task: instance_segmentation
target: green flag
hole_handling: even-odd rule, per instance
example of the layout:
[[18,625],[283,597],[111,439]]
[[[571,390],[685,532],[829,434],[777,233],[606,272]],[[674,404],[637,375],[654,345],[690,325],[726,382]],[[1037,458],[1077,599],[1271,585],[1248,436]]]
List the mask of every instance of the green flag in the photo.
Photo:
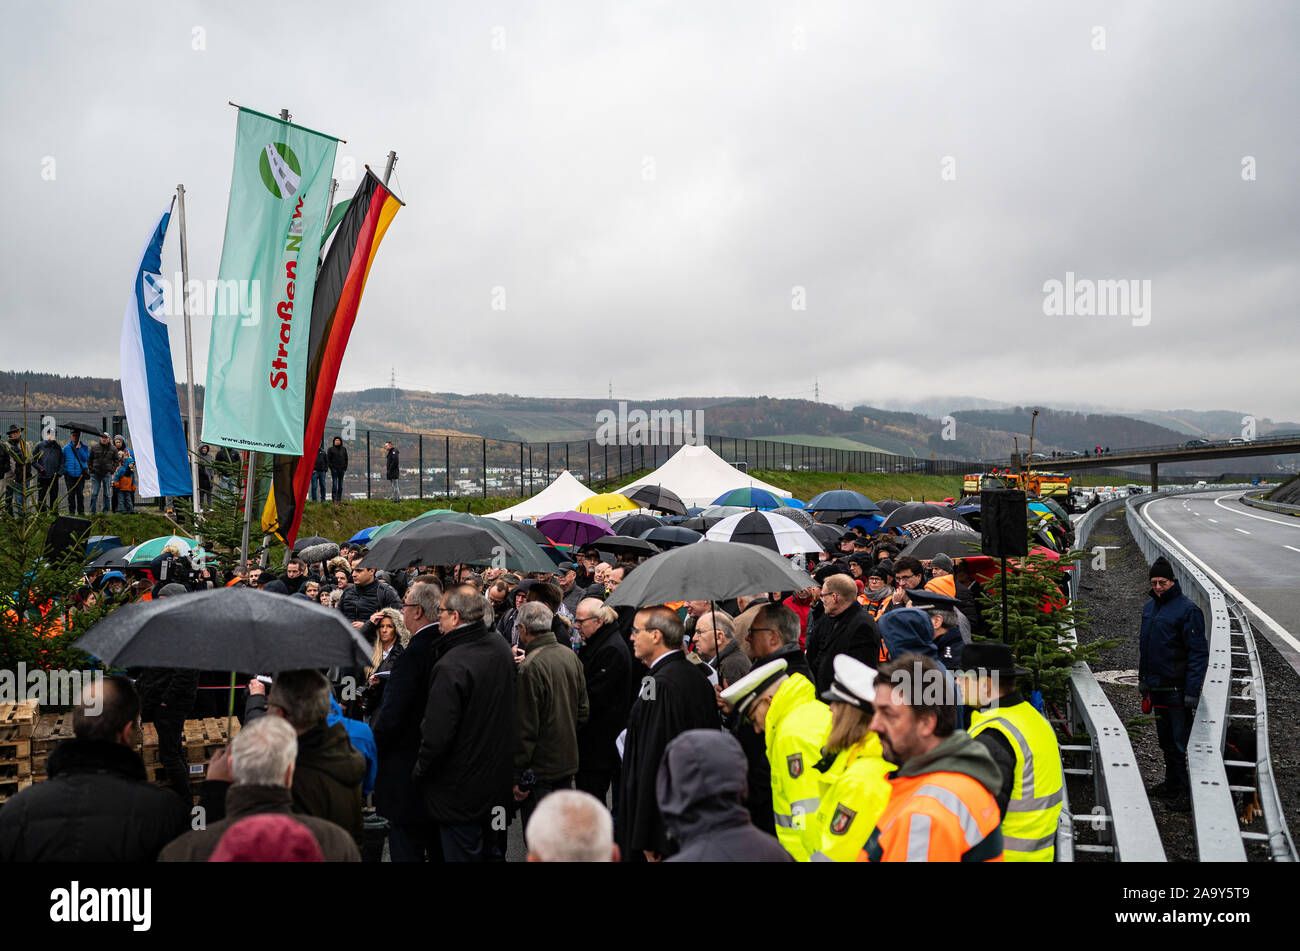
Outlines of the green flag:
[[241,107],[239,114],[234,166],[210,342],[202,438],[205,443],[300,456],[304,429],[305,381],[312,304],[321,237],[328,210],[329,188],[338,140]]

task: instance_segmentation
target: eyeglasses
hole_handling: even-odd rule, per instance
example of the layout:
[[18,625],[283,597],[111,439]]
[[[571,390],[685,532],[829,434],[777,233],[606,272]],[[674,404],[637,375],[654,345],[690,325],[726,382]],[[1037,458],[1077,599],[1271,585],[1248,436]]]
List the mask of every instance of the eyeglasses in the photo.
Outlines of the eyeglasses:
[[596,619],[597,618],[593,617],[579,618],[575,617],[573,622],[577,625],[580,625]]
[[444,614],[458,613],[454,610],[440,607],[437,612],[439,615]]
[[401,606],[402,609],[413,607],[419,607],[418,603],[410,602],[403,602]]

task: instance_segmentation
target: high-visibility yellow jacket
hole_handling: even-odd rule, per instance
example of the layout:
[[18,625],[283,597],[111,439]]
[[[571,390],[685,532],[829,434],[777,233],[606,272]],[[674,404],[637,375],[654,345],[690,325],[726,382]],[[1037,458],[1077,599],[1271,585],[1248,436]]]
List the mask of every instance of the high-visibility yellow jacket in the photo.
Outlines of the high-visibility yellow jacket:
[[1000,731],[1010,743],[1016,758],[1013,785],[1002,825],[1002,830],[1006,861],[1053,861],[1055,838],[1062,804],[1063,770],[1058,741],[1050,724],[1027,700],[1014,705],[981,709],[973,713],[968,731],[973,738],[989,728]]
[[811,861],[851,862],[856,860],[863,844],[887,805],[891,794],[891,787],[886,777],[895,767],[882,758],[882,749],[877,733],[870,732],[855,745],[838,753],[825,772],[820,772],[820,806],[815,821],[820,834],[820,846],[811,853]]
[[783,847],[797,860],[806,861],[821,841],[815,820],[819,801],[818,772],[812,768],[821,759],[821,748],[829,731],[831,719],[829,707],[817,699],[813,683],[798,673],[790,675],[779,687],[768,710],[765,723],[765,739],[771,774],[774,817],[777,836]]

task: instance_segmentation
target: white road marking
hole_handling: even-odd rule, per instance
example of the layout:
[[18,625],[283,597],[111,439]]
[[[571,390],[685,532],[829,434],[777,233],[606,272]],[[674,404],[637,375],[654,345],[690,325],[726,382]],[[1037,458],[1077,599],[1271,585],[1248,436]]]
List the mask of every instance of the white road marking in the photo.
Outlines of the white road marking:
[[1208,518],[1208,521],[1212,523],[1218,524],[1218,519]]
[[1231,496],[1220,496],[1215,499],[1215,505],[1233,514],[1254,518],[1294,528],[1300,528],[1300,520],[1286,521],[1255,514],[1238,509],[1234,509],[1220,503],[1223,498],[1235,497],[1235,493]]
[[1244,534],[1252,534],[1248,531],[1243,529],[1238,528],[1234,528],[1234,530]]
[[1295,650],[1300,652],[1300,642],[1273,619],[1231,585],[1221,576],[1179,542],[1166,530],[1153,520],[1147,512],[1151,502],[1142,505],[1139,511],[1148,522],[1161,533],[1225,591],[1235,598],[1273,632]]
[[1299,553],[1300,553],[1300,549],[1293,546],[1288,545],[1284,545],[1283,547]]

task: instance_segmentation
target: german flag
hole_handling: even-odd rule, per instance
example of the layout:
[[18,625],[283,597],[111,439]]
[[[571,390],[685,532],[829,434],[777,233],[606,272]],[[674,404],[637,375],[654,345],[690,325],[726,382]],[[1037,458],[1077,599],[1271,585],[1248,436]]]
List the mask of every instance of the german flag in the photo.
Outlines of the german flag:
[[276,455],[273,483],[262,517],[262,529],[290,546],[296,540],[318,450],[322,439],[341,364],[373,259],[392,219],[402,205],[367,166],[365,176],[347,210],[317,276],[311,316],[306,384],[306,421],[302,457]]

